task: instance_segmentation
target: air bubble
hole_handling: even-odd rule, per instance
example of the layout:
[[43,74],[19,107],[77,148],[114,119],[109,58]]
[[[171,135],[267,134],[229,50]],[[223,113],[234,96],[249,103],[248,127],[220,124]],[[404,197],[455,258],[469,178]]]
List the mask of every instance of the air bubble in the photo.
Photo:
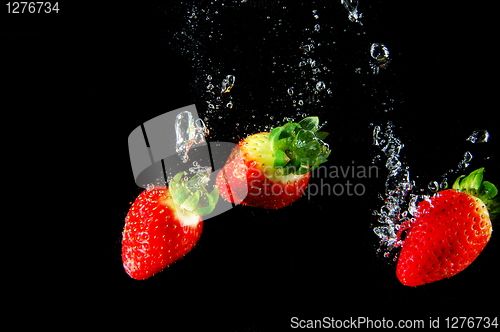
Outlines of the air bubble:
[[191,112],[187,111],[183,111],[176,116],[175,128],[176,136],[176,151],[183,162],[186,163],[189,159],[188,154],[192,146],[196,144],[200,144],[205,142],[205,138],[208,134],[208,130],[203,121],[204,120],[198,119],[195,121],[193,117]]
[[323,91],[326,87],[325,83],[322,81],[320,81],[316,83],[316,90],[321,91]]
[[440,187],[438,182],[436,181],[431,181],[428,185],[428,189],[432,192],[436,192],[438,191]]
[[355,22],[361,24],[359,25],[363,25],[361,21],[358,20],[362,17],[362,14],[358,12],[358,0],[341,0],[341,2],[348,11],[349,13],[348,18],[351,22]]
[[[374,227],[374,233],[378,236],[385,255],[401,244],[397,231],[403,223],[407,221],[411,212],[410,208],[411,200],[408,203],[409,194],[413,188],[414,184],[410,180],[409,167],[403,164],[399,155],[401,150],[404,146],[400,139],[395,136],[393,132],[394,127],[390,121],[384,129],[380,126],[375,126],[373,132],[373,145],[380,147],[386,158],[385,166],[388,171],[385,184],[385,193],[381,196],[384,202],[383,206],[378,210],[372,213],[378,217],[377,220],[384,226]],[[380,161],[383,157],[379,156],[373,160],[376,162]]]
[[373,74],[378,74],[381,68],[385,69],[390,62],[389,55],[390,54],[388,48],[384,44],[380,43],[373,43],[370,48],[370,55],[372,59],[370,61],[370,66],[372,69]]
[[229,93],[233,87],[235,82],[235,76],[231,75],[227,75],[225,79],[222,81],[221,88],[221,93]]
[[458,165],[458,169],[460,170],[464,170],[466,168],[470,165],[470,161],[472,160],[473,156],[469,151],[466,151],[462,159]]
[[486,130],[474,130],[472,134],[466,140],[472,143],[483,143],[488,142],[490,136],[488,131]]

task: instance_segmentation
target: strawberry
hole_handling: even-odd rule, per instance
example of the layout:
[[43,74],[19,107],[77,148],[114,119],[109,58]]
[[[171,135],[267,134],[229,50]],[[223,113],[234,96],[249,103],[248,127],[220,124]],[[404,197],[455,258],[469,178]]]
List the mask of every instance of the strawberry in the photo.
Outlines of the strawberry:
[[309,182],[310,172],[326,160],[330,152],[327,145],[322,141],[328,134],[324,132],[318,132],[319,121],[317,117],[307,117],[297,123],[288,123],[283,126],[274,128],[271,132],[262,132],[251,135],[241,141],[233,149],[224,166],[217,176],[216,184],[221,195],[224,199],[233,203],[269,209],[278,209],[289,205],[301,197]]
[[123,231],[122,248],[122,258],[124,269],[130,277],[140,280],[146,279],[161,271],[186,254],[193,248],[200,238],[203,226],[203,216],[211,212],[217,203],[218,193],[216,188],[210,194],[205,190],[206,178],[202,175],[195,175],[188,181],[185,172],[179,172],[170,183],[170,187],[149,187],[140,194],[133,203],[125,219],[125,226]]
[[396,274],[401,283],[408,286],[417,286],[451,277],[462,271],[474,261],[485,247],[490,239],[492,231],[491,217],[500,212],[500,199],[493,199],[497,194],[497,190],[494,185],[486,181],[482,182],[483,176],[483,167],[471,173],[466,177],[462,175],[456,181],[451,189],[442,190],[431,197],[419,203],[406,235],[397,263]]

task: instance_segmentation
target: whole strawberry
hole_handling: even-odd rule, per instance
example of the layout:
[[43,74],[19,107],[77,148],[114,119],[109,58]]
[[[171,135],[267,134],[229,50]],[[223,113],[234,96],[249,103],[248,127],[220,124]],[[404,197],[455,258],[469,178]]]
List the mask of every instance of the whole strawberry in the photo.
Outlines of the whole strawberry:
[[419,203],[415,215],[407,232],[397,263],[396,274],[401,283],[408,286],[417,286],[451,277],[462,271],[474,261],[485,247],[490,239],[492,231],[491,216],[495,215],[500,212],[500,200],[494,198],[497,194],[497,190],[494,185],[486,181],[482,182],[484,169],[482,168],[469,174],[458,178],[451,189],[440,191],[433,196]]
[[288,123],[283,126],[274,128],[271,132],[262,132],[251,135],[238,143],[231,153],[225,165],[217,176],[217,187],[222,197],[228,201],[239,204],[270,209],[278,209],[286,206],[294,202],[302,196],[309,182],[310,172],[322,163],[326,161],[330,151],[327,146],[322,140],[328,135],[324,132],[318,132],[319,121],[317,117],[307,117],[297,123]]
[[122,243],[122,258],[124,269],[130,277],[140,280],[146,279],[161,271],[186,254],[195,246],[201,236],[203,225],[202,215],[210,213],[217,203],[218,193],[216,188],[210,194],[205,190],[206,178],[202,175],[196,175],[188,180],[185,176],[185,172],[180,172],[170,183],[170,187],[152,187],[145,190],[139,195],[130,208],[125,220]]

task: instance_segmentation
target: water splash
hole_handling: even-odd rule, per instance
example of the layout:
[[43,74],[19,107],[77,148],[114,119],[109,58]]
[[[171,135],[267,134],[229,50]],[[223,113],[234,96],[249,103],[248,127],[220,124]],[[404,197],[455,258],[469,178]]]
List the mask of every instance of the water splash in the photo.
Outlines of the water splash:
[[194,144],[198,144],[205,143],[205,138],[208,134],[208,130],[204,123],[201,119],[194,120],[191,112],[187,111],[183,111],[176,116],[175,126],[176,138],[176,151],[183,162],[186,163],[189,159],[188,155],[189,151]]
[[379,237],[380,244],[384,252],[384,256],[388,257],[391,253],[392,249],[401,245],[401,240],[397,233],[403,226],[407,222],[411,219],[411,213],[416,210],[416,205],[421,198],[417,195],[410,194],[416,184],[410,180],[409,168],[401,159],[400,151],[405,147],[401,140],[394,135],[394,125],[389,121],[384,129],[379,126],[375,126],[373,132],[373,145],[379,148],[383,155],[379,155],[374,159],[381,160],[385,159],[385,167],[388,172],[385,184],[385,192],[381,197],[384,203],[379,210],[374,211],[374,215],[378,217],[377,222],[383,225],[373,228],[374,233]]

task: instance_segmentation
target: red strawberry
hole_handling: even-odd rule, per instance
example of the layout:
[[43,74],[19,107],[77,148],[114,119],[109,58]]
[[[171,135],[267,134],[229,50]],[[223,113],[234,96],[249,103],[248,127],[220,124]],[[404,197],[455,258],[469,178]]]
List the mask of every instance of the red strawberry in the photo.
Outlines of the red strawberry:
[[451,189],[440,191],[430,198],[419,203],[403,244],[397,263],[396,274],[401,283],[408,286],[416,286],[448,278],[462,271],[474,261],[485,247],[491,237],[492,229],[490,214],[498,214],[500,207],[499,199],[493,199],[497,193],[495,186],[486,181],[482,183],[483,173],[482,167],[466,177],[460,176]]
[[122,258],[124,269],[132,278],[140,280],[146,279],[161,271],[190,251],[200,238],[203,226],[202,215],[209,213],[214,209],[218,196],[216,188],[210,195],[206,191],[204,185],[196,175],[189,181],[183,178],[185,172],[180,172],[170,183],[170,189],[157,187],[149,188],[141,193],[133,203],[126,217],[122,243]]
[[297,123],[288,123],[283,126],[275,128],[270,132],[263,132],[251,135],[240,142],[232,151],[225,165],[217,176],[216,183],[222,197],[228,201],[245,205],[270,209],[278,209],[286,206],[294,202],[301,197],[308,184],[311,171],[325,161],[330,152],[326,144],[322,142],[328,133],[318,132],[318,125],[319,121],[317,117],[308,117]]

